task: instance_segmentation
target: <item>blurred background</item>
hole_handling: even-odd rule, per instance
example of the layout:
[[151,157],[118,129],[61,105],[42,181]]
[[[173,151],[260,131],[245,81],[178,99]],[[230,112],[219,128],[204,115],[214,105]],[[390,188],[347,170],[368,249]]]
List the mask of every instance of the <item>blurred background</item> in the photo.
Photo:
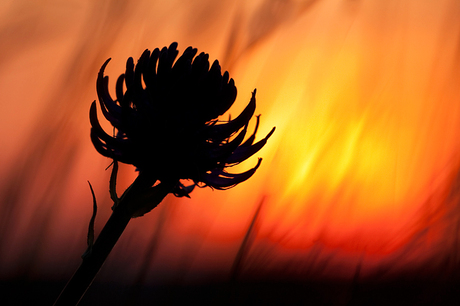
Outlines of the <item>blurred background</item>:
[[[257,88],[257,114],[262,113],[259,140],[276,125],[276,131],[265,148],[234,171],[251,168],[261,156],[264,161],[252,179],[228,191],[194,190],[190,199],[168,196],[162,204],[144,217],[132,220],[80,305],[142,305],[196,302],[215,304],[319,304],[342,305],[445,303],[460,296],[457,286],[460,274],[460,139],[460,2],[456,0],[192,0],[188,1],[58,0],[2,0],[0,4],[0,146],[0,290],[8,305],[51,304],[79,264],[85,248],[88,223],[92,213],[92,200],[87,180],[93,185],[99,206],[96,222],[96,236],[111,213],[108,188],[110,160],[97,154],[89,138],[89,105],[97,97],[95,88],[97,72],[107,58],[113,58],[106,70],[112,92],[129,56],[136,60],[146,48],[153,50],[178,41],[180,53],[190,45],[218,60],[238,86],[238,97],[230,112],[236,116],[249,101],[252,91]],[[119,174],[119,195],[136,177],[133,167],[123,166]]]

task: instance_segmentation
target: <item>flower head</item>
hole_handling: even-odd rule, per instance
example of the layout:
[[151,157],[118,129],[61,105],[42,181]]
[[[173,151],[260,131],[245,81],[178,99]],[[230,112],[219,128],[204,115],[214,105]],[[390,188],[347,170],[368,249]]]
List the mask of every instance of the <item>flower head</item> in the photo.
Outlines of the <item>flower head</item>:
[[267,136],[258,142],[254,143],[259,121],[258,115],[255,129],[251,136],[245,140],[248,124],[254,113],[256,105],[255,90],[249,103],[239,116],[232,120],[224,121],[217,119],[230,109],[236,98],[237,92],[233,79],[229,78],[228,72],[221,74],[221,68],[217,59],[210,67],[208,54],[202,53],[196,56],[198,50],[189,46],[178,59],[177,43],[172,43],[169,48],[145,50],[135,66],[132,57],[127,60],[125,73],[120,75],[116,83],[116,100],[110,96],[108,86],[108,77],[103,75],[110,58],[103,64],[97,77],[97,91],[101,109],[104,116],[114,128],[114,136],[110,136],[102,128],[97,117],[96,102],[92,103],[90,111],[91,131],[91,140],[99,153],[116,161],[134,165],[140,173],[147,173],[160,182],[167,181],[178,181],[173,191],[177,196],[187,195],[192,190],[179,183],[180,179],[189,179],[199,186],[208,186],[218,189],[230,188],[250,178],[260,165],[261,158],[255,167],[245,172],[236,174],[228,173],[227,168],[244,161],[261,149],[274,131],[274,127]]

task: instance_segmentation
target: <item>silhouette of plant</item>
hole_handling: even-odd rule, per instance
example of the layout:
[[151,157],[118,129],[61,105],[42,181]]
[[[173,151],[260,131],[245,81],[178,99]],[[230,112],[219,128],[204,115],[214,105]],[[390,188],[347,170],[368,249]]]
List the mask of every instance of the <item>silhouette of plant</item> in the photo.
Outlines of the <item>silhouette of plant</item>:
[[[178,59],[177,43],[172,43],[168,48],[145,50],[135,66],[132,57],[127,60],[125,73],[120,75],[116,83],[116,100],[110,96],[108,77],[103,75],[110,58],[103,64],[97,77],[97,90],[100,107],[104,116],[114,128],[114,135],[110,136],[102,128],[98,120],[96,101],[92,103],[90,110],[91,134],[92,143],[99,153],[113,160],[112,174],[110,180],[110,195],[114,202],[112,214],[95,242],[93,226],[97,206],[93,192],[93,214],[88,231],[88,248],[83,257],[83,262],[62,292],[54,305],[77,305],[131,218],[141,216],[156,207],[167,194],[171,193],[178,197],[188,197],[195,186],[228,189],[250,178],[261,164],[260,157],[255,167],[238,174],[228,173],[227,169],[249,158],[261,149],[274,131],[275,127],[260,141],[254,142],[259,123],[259,115],[253,133],[245,140],[247,129],[256,107],[255,89],[247,107],[235,119],[223,121],[218,118],[229,110],[236,98],[237,92],[233,79],[229,78],[228,72],[222,73],[217,59],[210,67],[208,54],[202,53],[196,56],[198,50],[189,46]],[[134,165],[138,172],[138,176],[119,198],[116,192],[118,162]],[[184,180],[192,181],[190,185],[184,185]]]

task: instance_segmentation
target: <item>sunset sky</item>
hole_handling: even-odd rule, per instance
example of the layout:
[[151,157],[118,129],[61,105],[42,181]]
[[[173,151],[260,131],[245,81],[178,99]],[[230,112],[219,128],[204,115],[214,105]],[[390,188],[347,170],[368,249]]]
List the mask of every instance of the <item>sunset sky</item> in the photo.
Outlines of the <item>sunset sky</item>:
[[[236,116],[249,101],[252,91],[257,88],[257,114],[261,114],[258,140],[276,126],[276,132],[264,148],[233,171],[249,169],[262,157],[262,165],[251,179],[227,191],[196,189],[190,199],[168,196],[161,205],[142,218],[132,220],[95,282],[113,279],[128,283],[134,281],[144,267],[148,269],[146,281],[154,284],[175,281],[189,283],[228,279],[240,246],[256,212],[260,208],[240,265],[239,278],[352,279],[358,271],[360,279],[391,278],[409,272],[416,277],[450,278],[459,269],[460,181],[460,2],[456,0],[259,0],[127,1],[53,0],[47,1],[3,0],[0,5],[0,90],[2,94],[0,118],[0,279],[66,280],[73,273],[86,246],[86,233],[93,206],[87,180],[93,184],[99,207],[96,223],[96,235],[112,212],[108,186],[110,160],[98,154],[89,140],[89,106],[97,98],[95,86],[98,70],[107,58],[113,58],[106,69],[112,94],[128,57],[138,58],[145,49],[167,46],[176,40],[180,54],[190,45],[218,60],[235,81],[239,93],[230,113]],[[134,180],[136,173],[131,166],[123,166],[119,175],[119,194]]]

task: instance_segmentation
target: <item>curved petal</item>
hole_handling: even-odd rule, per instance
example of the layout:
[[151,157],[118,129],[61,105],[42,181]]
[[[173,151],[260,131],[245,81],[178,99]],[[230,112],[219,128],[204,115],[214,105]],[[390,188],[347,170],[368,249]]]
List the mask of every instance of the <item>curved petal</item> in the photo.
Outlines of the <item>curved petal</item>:
[[101,102],[109,104],[108,106],[108,107],[112,106],[110,104],[114,104],[114,102],[110,95],[109,91],[108,90],[108,76],[104,76],[104,72],[107,65],[111,59],[112,58],[108,58],[104,63],[100,69],[97,79],[96,84],[96,89],[99,99]]
[[173,67],[172,66],[179,52],[178,52],[177,48],[178,44],[177,42],[172,42],[168,48],[168,59],[169,69]]
[[174,65],[172,69],[174,74],[181,74],[187,71],[188,72],[191,70],[192,62],[198,50],[196,48],[188,47],[178,59]]
[[209,55],[203,52],[196,56],[192,64],[192,80],[195,82],[199,82],[206,73],[208,72],[209,68]]
[[121,103],[123,100],[124,95],[123,90],[123,84],[125,80],[125,74],[121,74],[118,78],[116,84],[116,94],[117,100],[121,105]]
[[110,94],[108,89],[108,85],[109,81],[108,76],[104,76],[104,72],[107,65],[111,59],[109,57],[102,66],[98,74],[98,77],[96,83],[96,89],[101,108],[103,113],[104,117],[114,125],[119,125],[120,121],[121,108],[112,98]]
[[130,88],[133,83],[134,79],[134,62],[132,57],[129,57],[126,63],[125,78],[125,83],[128,91]]
[[240,183],[247,180],[253,175],[260,165],[262,160],[263,159],[259,158],[256,166],[253,168],[245,172],[237,174],[231,174],[226,172],[222,170],[214,171],[210,173],[206,173],[201,181],[210,187],[221,190],[228,189],[235,186]]
[[237,89],[234,83],[233,79],[228,80],[229,76],[228,72],[226,70],[225,72],[222,81],[220,94],[218,98],[220,102],[216,107],[216,117],[223,115],[224,113],[228,111],[233,104],[237,96]]
[[138,60],[138,61],[135,67],[134,74],[134,82],[136,93],[137,91],[141,91],[143,90],[142,81],[143,76],[145,73],[148,66],[148,62],[150,58],[150,52],[147,48]]
[[207,80],[210,84],[209,83],[209,88],[212,90],[220,90],[220,88],[222,81],[221,67],[218,60],[215,60],[211,66],[211,67],[207,75]]
[[174,61],[178,54],[177,47],[177,43],[172,43],[169,48],[164,47],[161,51],[159,57],[157,73],[160,77],[164,77],[168,75],[171,70]]
[[256,133],[257,133],[260,121],[260,115],[257,115],[256,118],[256,124],[254,130],[252,134],[240,147],[247,147],[252,145],[255,139]]
[[118,161],[127,164],[133,164],[134,161],[132,159],[129,154],[127,154],[125,150],[118,148],[110,146],[110,147],[99,138],[94,129],[91,129],[90,136],[91,140],[93,144],[98,153],[104,156]]
[[98,90],[99,100],[101,109],[104,116],[112,125],[118,128],[121,124],[120,120],[121,114],[121,106],[117,105],[115,101],[113,101],[108,93],[108,77],[103,77],[105,78],[101,81],[103,84],[102,86],[106,89],[101,89],[107,92],[107,95],[101,94],[99,90],[98,88]]
[[247,124],[242,131],[232,140],[227,143],[223,143],[218,145],[218,146],[213,149],[210,150],[211,155],[210,160],[215,159],[219,161],[220,162],[225,162],[226,159],[230,156],[231,156],[232,152],[235,151],[244,139],[245,136],[247,131]]
[[144,81],[148,90],[154,90],[157,77],[157,62],[159,57],[160,51],[157,47],[151,52],[150,57],[147,66],[143,74]]
[[105,143],[104,144],[96,134],[93,128],[90,132],[90,137],[93,144],[98,153],[106,157],[112,158],[113,157],[110,150],[109,151]]
[[127,140],[113,138],[113,137],[107,134],[101,126],[99,122],[97,117],[97,113],[96,102],[94,101],[91,106],[90,109],[90,122],[92,127],[91,130],[96,136],[108,145],[114,146],[118,146],[121,142],[126,142]]
[[190,198],[189,194],[193,191],[196,185],[197,184],[194,184],[187,186],[184,185],[179,181],[177,185],[174,188],[172,192],[176,197],[185,197]]
[[253,145],[248,146],[244,146],[244,144],[237,148],[229,158],[227,158],[226,163],[228,166],[232,166],[238,164],[247,159],[259,151],[267,142],[267,141],[275,131],[275,127],[274,127],[265,138],[259,141]]
[[243,111],[234,119],[225,124],[217,124],[209,127],[209,132],[210,136],[215,142],[219,142],[229,137],[249,122],[255,111],[256,104],[255,95],[257,90],[253,90],[252,97],[249,103]]

